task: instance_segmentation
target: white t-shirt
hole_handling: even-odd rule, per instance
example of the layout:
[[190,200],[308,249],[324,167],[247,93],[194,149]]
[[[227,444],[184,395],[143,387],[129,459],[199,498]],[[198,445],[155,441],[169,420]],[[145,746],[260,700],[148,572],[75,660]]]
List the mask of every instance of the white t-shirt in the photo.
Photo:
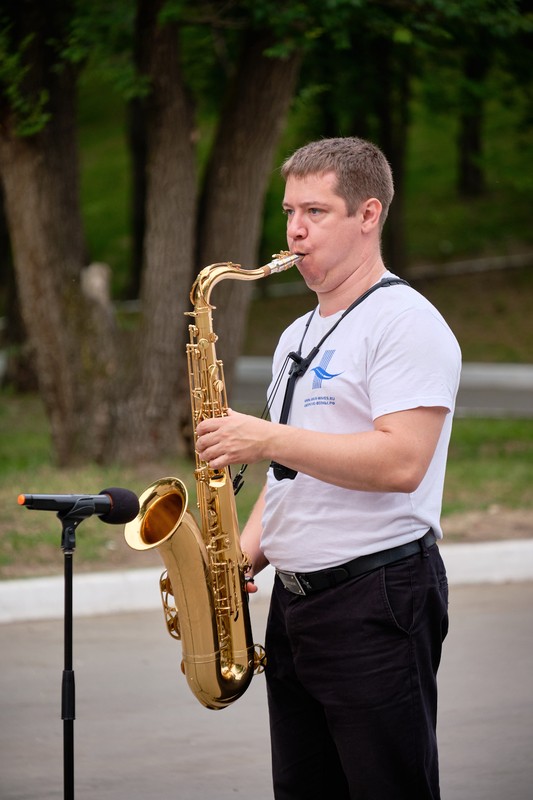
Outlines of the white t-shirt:
[[[446,461],[455,401],[460,375],[461,357],[458,343],[441,315],[422,295],[406,285],[393,285],[378,289],[347,315],[324,343],[305,374],[296,383],[288,424],[311,430],[341,434],[373,430],[373,420],[385,414],[420,407],[443,407],[449,410],[433,459],[421,484],[413,493],[387,493],[358,491],[337,487],[299,472],[294,480],[276,480],[269,468],[261,547],[270,562],[275,568],[291,571],[312,571],[340,564],[362,555],[388,549],[417,539],[431,527],[438,538],[442,538],[440,518]],[[282,369],[289,352],[298,350],[309,314],[293,322],[281,337],[273,359],[273,384]],[[302,346],[302,355],[306,356],[343,313],[322,318],[317,310],[313,316]],[[279,420],[289,366],[287,366],[271,410],[271,420]]]

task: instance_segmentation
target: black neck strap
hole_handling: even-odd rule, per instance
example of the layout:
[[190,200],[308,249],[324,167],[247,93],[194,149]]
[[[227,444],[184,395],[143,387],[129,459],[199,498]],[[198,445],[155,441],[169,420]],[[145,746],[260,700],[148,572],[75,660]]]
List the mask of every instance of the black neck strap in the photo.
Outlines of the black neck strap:
[[[302,346],[316,309],[312,311],[307,320],[303,335],[297,352],[290,352],[287,356],[293,360],[290,370],[279,420],[279,424],[286,424],[288,419],[293,397],[296,381],[305,374],[311,363],[319,352],[322,345],[346,316],[369,296],[378,289],[400,284],[409,286],[408,282],[399,278],[386,278],[374,285],[360,296],[346,309],[335,323],[326,333],[319,342],[308,354],[304,359],[301,355]],[[285,478],[293,479],[298,472],[272,461],[271,465],[278,480]]]

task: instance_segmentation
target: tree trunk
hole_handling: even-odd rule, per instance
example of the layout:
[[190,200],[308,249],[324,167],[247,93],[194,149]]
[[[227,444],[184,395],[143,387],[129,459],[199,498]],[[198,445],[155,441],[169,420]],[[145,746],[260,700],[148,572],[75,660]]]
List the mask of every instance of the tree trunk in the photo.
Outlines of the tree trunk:
[[132,245],[131,256],[130,277],[127,292],[129,298],[138,298],[140,294],[141,283],[144,259],[145,215],[147,189],[146,188],[146,174],[147,156],[145,104],[141,98],[134,98],[128,105],[128,140],[132,167],[131,171],[132,183],[130,210]]
[[125,387],[125,397],[120,404],[113,446],[115,456],[122,459],[155,459],[165,453],[174,454],[183,451],[179,406],[187,382],[183,333],[184,312],[190,309],[189,296],[193,258],[196,199],[196,169],[192,135],[193,125],[191,108],[182,80],[179,54],[177,26],[172,24],[159,25],[157,20],[163,1],[140,0],[137,23],[141,44],[140,52],[140,70],[150,78],[152,90],[146,102],[147,169],[146,180],[147,201],[143,275],[141,289],[142,324],[134,358],[132,383]]
[[377,62],[380,66],[379,74],[381,89],[377,96],[377,111],[380,130],[379,143],[390,163],[394,178],[395,194],[384,230],[383,245],[385,262],[390,270],[401,274],[407,266],[407,248],[405,226],[405,171],[409,118],[410,82],[410,53],[401,46],[396,46],[388,40],[380,40]]
[[101,459],[111,421],[110,377],[114,368],[113,337],[110,333],[113,323],[109,308],[86,295],[82,288],[81,274],[85,256],[85,248],[79,205],[77,146],[75,127],[76,74],[66,64],[62,70],[51,69],[47,60],[47,49],[50,35],[58,32],[49,28],[52,21],[35,5],[32,12],[43,15],[34,46],[41,56],[33,61],[32,68],[48,92],[51,118],[42,131],[31,137],[19,138],[14,129],[14,121],[9,111],[5,110],[0,131],[0,168],[23,319],[35,357],[40,390],[50,422],[55,455],[61,466],[78,459]]
[[489,67],[489,60],[486,47],[478,46],[478,48],[470,50],[465,54],[460,103],[458,142],[458,173],[457,184],[459,195],[466,198],[480,196],[486,191],[486,185],[485,174],[483,164],[483,129],[485,112],[484,93],[484,83]]
[[0,180],[0,290],[4,299],[4,318],[0,334],[0,346],[6,356],[4,370],[0,375],[0,384],[5,384],[17,392],[37,391],[36,373],[29,352],[28,339],[22,317],[15,274],[12,259],[11,248],[5,212],[4,195]]
[[[198,231],[198,254],[196,268],[218,261],[234,261],[247,268],[257,266],[264,200],[272,170],[273,159],[294,93],[300,62],[300,54],[294,53],[285,60],[268,58],[263,51],[273,43],[271,37],[262,33],[248,33],[235,78],[225,106],[221,113],[218,132],[208,167],[208,175],[204,189]],[[215,328],[220,340],[217,353],[224,361],[225,375],[230,397],[235,364],[242,347],[252,285],[238,281],[224,281],[213,292]],[[287,246],[284,241],[279,243],[280,250]]]

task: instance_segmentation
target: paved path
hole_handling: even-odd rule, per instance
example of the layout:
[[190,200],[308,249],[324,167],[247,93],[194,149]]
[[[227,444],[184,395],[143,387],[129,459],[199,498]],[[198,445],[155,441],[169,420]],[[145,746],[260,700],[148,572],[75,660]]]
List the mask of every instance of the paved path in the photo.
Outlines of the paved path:
[[[76,676],[75,777],[77,800],[150,800],[157,797],[190,800],[233,800],[238,797],[271,800],[269,753],[264,678],[256,677],[246,695],[225,711],[214,712],[203,709],[189,691],[179,670],[180,646],[167,636],[160,611],[77,618],[74,625],[74,667]],[[451,626],[440,674],[440,736],[443,800],[529,800],[533,783],[533,695],[530,682],[533,671],[533,582],[455,587],[451,593]],[[45,800],[62,797],[62,723],[60,717],[60,689],[63,660],[63,629],[59,620],[0,625],[0,689],[2,725],[0,731],[0,797],[4,800]],[[252,604],[255,639],[261,642],[266,616],[266,601]]]

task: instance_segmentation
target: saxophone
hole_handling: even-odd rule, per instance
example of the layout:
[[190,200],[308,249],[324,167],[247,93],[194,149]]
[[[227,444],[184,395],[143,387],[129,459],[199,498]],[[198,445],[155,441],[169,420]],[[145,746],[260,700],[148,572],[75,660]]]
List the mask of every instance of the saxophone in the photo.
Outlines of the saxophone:
[[[253,644],[245,577],[251,566],[241,547],[234,493],[229,468],[212,469],[196,454],[195,479],[200,526],[188,508],[188,493],[185,485],[179,478],[165,477],[150,485],[141,496],[139,515],[126,525],[124,533],[127,545],[139,551],[158,548],[166,569],[160,579],[160,590],[167,629],[171,636],[182,641],[182,669],[191,690],[201,704],[210,709],[224,708],[240,697],[247,689],[254,673],[263,672],[266,654],[261,646]],[[198,423],[205,418],[225,416],[228,409],[222,362],[217,359],[215,347],[217,336],[213,329],[210,295],[214,285],[226,279],[251,281],[291,268],[301,257],[283,251],[265,266],[252,270],[242,270],[240,265],[229,262],[214,264],[202,269],[192,287],[190,297],[194,310],[186,313],[195,319],[189,326],[189,342],[186,346],[194,440]]]

